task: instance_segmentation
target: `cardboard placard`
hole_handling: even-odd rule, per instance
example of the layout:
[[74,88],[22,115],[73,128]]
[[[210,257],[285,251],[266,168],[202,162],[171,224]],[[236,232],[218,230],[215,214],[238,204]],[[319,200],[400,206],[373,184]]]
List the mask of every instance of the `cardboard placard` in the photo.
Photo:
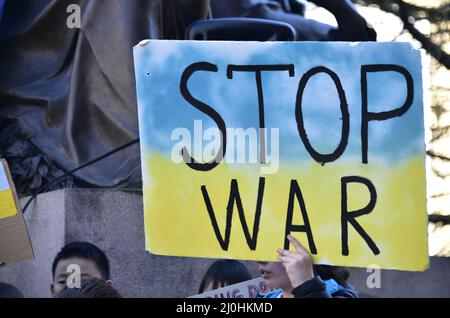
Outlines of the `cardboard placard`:
[[0,264],[2,266],[21,261],[28,260],[33,258],[33,252],[30,239],[27,230],[13,182],[8,167],[7,162],[3,159],[1,159],[0,170]]
[[236,284],[231,285],[221,288],[209,291],[196,295],[189,297],[190,298],[255,298],[257,294],[264,295],[275,290],[269,286],[262,277],[250,280]]
[[148,251],[161,255],[276,261],[276,248],[291,248],[285,235],[292,233],[311,253],[315,263],[365,267],[375,264],[380,267],[407,270],[424,270],[428,267],[425,156],[421,54],[408,43],[263,42],[178,41],[148,40],[134,47],[141,145],[146,241]]

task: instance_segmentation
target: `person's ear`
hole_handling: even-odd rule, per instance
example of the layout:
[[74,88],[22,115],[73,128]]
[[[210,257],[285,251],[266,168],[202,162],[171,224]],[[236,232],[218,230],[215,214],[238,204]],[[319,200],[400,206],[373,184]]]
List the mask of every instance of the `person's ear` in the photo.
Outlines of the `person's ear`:
[[113,284],[112,280],[109,280],[105,281],[107,284],[112,285]]
[[50,290],[53,297],[55,297],[56,296],[55,291],[54,285],[52,284],[50,284]]

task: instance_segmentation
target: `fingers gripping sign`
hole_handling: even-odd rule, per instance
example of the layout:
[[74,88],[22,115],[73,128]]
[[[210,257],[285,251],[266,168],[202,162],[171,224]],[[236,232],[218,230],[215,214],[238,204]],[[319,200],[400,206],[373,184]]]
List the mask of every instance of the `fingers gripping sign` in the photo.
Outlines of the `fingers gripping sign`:
[[294,289],[314,277],[313,268],[312,258],[310,254],[299,242],[296,238],[291,235],[286,236],[290,242],[295,248],[296,252],[290,252],[292,251],[282,249],[278,249],[278,258],[285,268]]

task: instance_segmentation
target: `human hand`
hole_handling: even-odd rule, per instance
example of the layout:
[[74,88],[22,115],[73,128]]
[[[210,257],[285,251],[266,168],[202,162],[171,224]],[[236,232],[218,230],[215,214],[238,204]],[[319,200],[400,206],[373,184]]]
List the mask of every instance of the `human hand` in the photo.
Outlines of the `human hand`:
[[282,249],[278,249],[277,252],[279,253],[278,258],[285,268],[290,280],[293,287],[295,288],[299,286],[310,279],[314,278],[312,259],[310,254],[298,241],[298,240],[291,235],[286,236],[291,243],[295,247],[296,251],[294,252]]

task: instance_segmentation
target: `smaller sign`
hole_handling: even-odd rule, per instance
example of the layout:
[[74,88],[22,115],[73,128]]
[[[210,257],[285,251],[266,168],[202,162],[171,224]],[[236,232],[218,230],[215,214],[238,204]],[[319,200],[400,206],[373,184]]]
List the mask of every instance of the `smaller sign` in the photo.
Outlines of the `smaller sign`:
[[258,278],[228,286],[193,296],[188,298],[255,298],[258,293],[262,295],[274,291],[274,289],[269,286],[263,278]]
[[16,206],[15,206],[13,194],[10,188],[7,176],[5,170],[1,164],[0,166],[0,219],[1,219],[13,216],[17,214]]
[[26,226],[20,207],[17,195],[15,189],[6,161],[0,158],[0,266],[21,261],[28,260],[33,258],[33,252],[30,239],[27,230]]

